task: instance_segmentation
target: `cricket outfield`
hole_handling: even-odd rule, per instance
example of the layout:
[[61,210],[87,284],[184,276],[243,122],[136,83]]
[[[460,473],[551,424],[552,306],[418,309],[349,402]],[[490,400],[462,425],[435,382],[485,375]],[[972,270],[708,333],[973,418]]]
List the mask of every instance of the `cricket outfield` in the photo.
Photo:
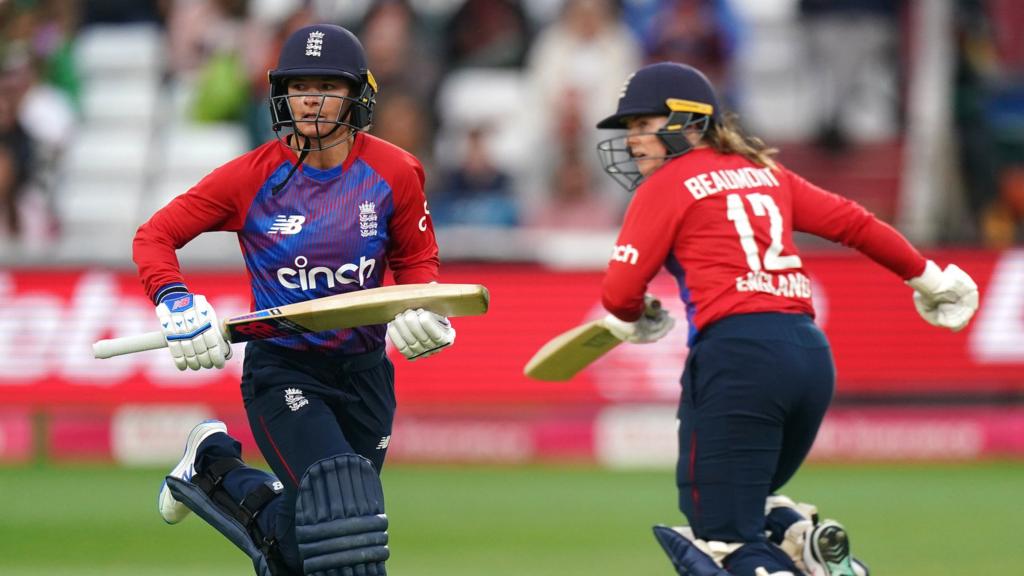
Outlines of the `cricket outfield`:
[[[621,472],[585,467],[426,467],[396,466],[385,470],[384,483],[391,526],[392,559],[388,571],[399,576],[459,576],[670,575],[672,570],[649,530],[654,522],[679,523],[671,470]],[[856,555],[866,560],[875,575],[994,574],[1017,573],[1024,564],[1022,497],[1024,461],[959,464],[885,465],[806,465],[784,492],[799,499],[818,504],[823,514],[845,522]],[[247,576],[253,573],[246,557],[200,520],[192,516],[176,527],[163,524],[156,511],[156,493],[163,470],[86,466],[43,466],[0,468],[3,517],[0,521],[0,574],[7,576],[200,576]]]

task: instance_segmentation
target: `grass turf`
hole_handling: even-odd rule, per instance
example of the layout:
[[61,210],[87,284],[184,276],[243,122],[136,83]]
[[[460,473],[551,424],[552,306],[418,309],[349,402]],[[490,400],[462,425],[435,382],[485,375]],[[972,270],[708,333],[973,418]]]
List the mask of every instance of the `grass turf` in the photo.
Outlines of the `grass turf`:
[[[597,575],[672,574],[672,569],[650,533],[652,523],[683,523],[676,510],[672,471],[617,472],[583,467],[470,468],[393,466],[384,473],[393,554],[388,573],[419,576]],[[247,576],[253,573],[245,557],[222,537],[195,516],[176,526],[165,526],[155,511],[156,489],[163,471],[84,466],[54,467],[0,468],[0,574],[7,576],[115,576],[143,574],[150,576]],[[1024,462],[900,466],[882,465],[807,465],[782,492],[818,505],[823,515],[839,519],[848,526],[855,554],[866,561],[876,575],[902,575],[1014,573],[1024,566],[1024,547],[1018,542],[1024,527],[1020,490],[1024,483]]]

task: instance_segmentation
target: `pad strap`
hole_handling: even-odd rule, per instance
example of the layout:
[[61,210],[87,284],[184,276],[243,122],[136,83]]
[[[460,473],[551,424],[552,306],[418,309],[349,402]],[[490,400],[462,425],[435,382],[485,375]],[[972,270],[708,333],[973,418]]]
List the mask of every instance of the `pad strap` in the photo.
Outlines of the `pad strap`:
[[223,487],[223,481],[228,473],[245,465],[238,458],[219,458],[194,476],[190,483],[171,476],[166,479],[172,495],[223,534],[244,552],[252,558],[255,569],[260,576],[283,576],[289,573],[280,556],[276,539],[271,535],[262,534],[256,519],[265,506],[281,492],[280,483],[265,482],[244,497],[241,502],[236,502]]

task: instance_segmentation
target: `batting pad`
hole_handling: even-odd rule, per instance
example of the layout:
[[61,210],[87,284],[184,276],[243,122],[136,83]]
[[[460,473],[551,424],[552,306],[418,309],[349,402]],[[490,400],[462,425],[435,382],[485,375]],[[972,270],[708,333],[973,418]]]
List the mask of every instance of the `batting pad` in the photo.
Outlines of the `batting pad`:
[[654,535],[668,556],[677,572],[681,576],[729,576],[728,572],[723,569],[708,555],[699,548],[695,543],[676,530],[664,525],[655,525],[653,529]]
[[388,521],[384,511],[383,492],[379,477],[369,460],[354,454],[344,454],[321,460],[311,466],[303,475],[296,504],[296,537],[306,576],[386,576],[385,562],[389,557],[387,526]]
[[253,541],[251,536],[242,524],[215,504],[203,490],[194,484],[169,475],[166,482],[174,498],[185,505],[199,516],[224,535],[252,559],[254,567],[258,576],[272,576],[265,555]]

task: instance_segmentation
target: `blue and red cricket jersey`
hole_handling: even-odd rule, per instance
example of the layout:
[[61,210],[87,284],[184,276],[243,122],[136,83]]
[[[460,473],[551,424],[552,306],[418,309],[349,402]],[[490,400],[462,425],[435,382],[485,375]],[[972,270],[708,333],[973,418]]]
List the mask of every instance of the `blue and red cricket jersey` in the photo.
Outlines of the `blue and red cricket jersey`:
[[901,234],[856,203],[821,189],[781,166],[776,170],[760,166],[737,154],[721,154],[710,148],[700,148],[668,161],[643,182],[630,202],[603,284],[603,306],[622,320],[634,321],[644,312],[644,290],[663,265],[676,278],[686,309],[693,341],[698,331],[725,316],[744,313],[771,312],[814,314],[811,298],[811,286],[793,240],[793,231],[806,232],[853,247],[906,280],[921,274],[927,261]]
[[[274,140],[221,166],[157,212],[137,230],[132,253],[147,295],[153,300],[162,287],[185,282],[174,251],[205,231],[236,231],[251,283],[253,311],[382,285],[386,269],[390,267],[398,284],[436,281],[439,265],[437,244],[425,197],[423,168],[414,156],[380,139],[358,132],[344,164],[325,171],[303,164],[280,191],[272,193],[297,160],[296,154],[280,141]],[[353,354],[378,348],[384,344],[385,325],[276,338],[273,343],[290,348],[332,350]]]

